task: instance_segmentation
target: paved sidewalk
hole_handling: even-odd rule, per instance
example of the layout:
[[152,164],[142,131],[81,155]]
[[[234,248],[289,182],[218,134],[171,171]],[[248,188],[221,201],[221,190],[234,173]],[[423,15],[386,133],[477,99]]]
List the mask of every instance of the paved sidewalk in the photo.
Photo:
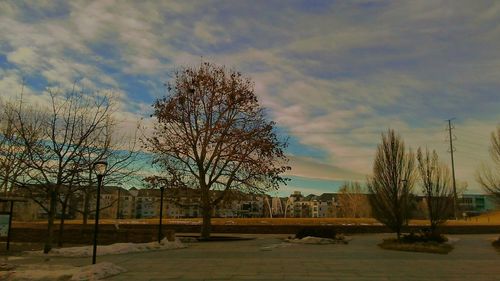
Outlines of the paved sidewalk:
[[[376,244],[389,235],[379,234],[368,234],[366,235],[355,235],[349,245],[302,245],[283,243],[281,239],[287,237],[282,235],[262,235],[259,239],[247,241],[227,242],[193,243],[186,249],[98,257],[98,261],[110,261],[129,270],[108,280],[280,280],[425,280],[465,280],[469,281],[492,280],[500,280],[500,253],[491,248],[490,241],[497,235],[467,235],[451,236],[459,239],[451,253],[446,255],[393,251],[379,249]],[[90,259],[74,258],[53,258],[49,261],[31,258],[24,260],[19,260],[18,263],[42,263],[85,265],[90,263]]]

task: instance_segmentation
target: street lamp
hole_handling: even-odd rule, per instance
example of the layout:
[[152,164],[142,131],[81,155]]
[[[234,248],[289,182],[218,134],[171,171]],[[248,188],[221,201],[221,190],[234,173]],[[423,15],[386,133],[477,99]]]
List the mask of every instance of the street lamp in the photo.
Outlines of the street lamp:
[[158,243],[160,243],[163,235],[162,232],[162,224],[163,210],[164,192],[165,186],[162,184],[160,187],[161,194],[160,205],[159,223],[159,224]]
[[100,198],[100,191],[102,183],[103,178],[106,172],[107,166],[108,165],[106,161],[96,161],[93,165],[93,169],[96,175],[97,175],[97,179],[98,183],[97,188],[96,209],[95,218],[94,237],[93,242],[93,249],[92,264],[96,264],[96,254],[97,244],[98,228],[99,220]]
[[164,179],[156,178],[155,176],[152,183],[156,185],[157,184],[159,184],[160,192],[160,205],[159,220],[158,239],[158,243],[161,243],[161,239],[163,238],[162,227],[163,209],[164,193],[166,182],[166,180]]

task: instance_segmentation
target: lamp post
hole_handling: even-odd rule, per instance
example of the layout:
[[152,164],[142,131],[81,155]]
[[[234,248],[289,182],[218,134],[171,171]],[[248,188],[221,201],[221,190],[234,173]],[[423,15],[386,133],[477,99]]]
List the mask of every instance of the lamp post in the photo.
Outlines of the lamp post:
[[160,187],[161,196],[160,203],[159,223],[158,239],[158,243],[160,243],[163,235],[162,234],[162,225],[163,209],[163,205],[164,191],[165,187],[166,186],[162,185]]
[[103,178],[106,172],[107,166],[107,162],[105,161],[96,161],[93,165],[93,169],[96,174],[98,183],[97,188],[96,208],[95,219],[94,235],[93,244],[93,249],[92,264],[96,264],[96,252],[97,246],[98,228],[99,220],[100,198],[100,192]]
[[116,216],[117,222],[118,224],[118,220],[121,219],[122,213],[121,215],[120,208],[120,204],[121,192],[121,188],[122,188],[119,184],[118,189],[118,194],[117,207],[117,211]]

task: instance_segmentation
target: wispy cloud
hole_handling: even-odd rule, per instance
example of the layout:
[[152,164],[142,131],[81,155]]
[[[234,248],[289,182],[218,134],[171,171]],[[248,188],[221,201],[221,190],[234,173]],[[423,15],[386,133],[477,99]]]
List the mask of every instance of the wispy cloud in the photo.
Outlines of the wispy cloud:
[[167,1],[100,1],[4,1],[0,3],[0,95],[16,98],[24,79],[26,98],[43,103],[43,86],[56,86],[64,89],[77,82],[88,88],[115,92],[119,97],[119,115],[127,120],[147,115],[148,106],[154,98],[164,94],[163,84],[179,65],[196,65],[203,58],[241,71],[252,78],[261,101],[282,131],[291,135],[294,141],[289,151],[296,175],[332,179],[353,179],[370,172],[375,148],[383,131],[390,127],[397,129],[411,147],[424,146],[437,149],[444,161],[448,158],[445,127],[445,119],[456,117],[457,178],[469,181],[469,187],[474,188],[474,173],[482,159],[486,161],[489,134],[500,121],[499,77],[500,73],[500,3],[487,1],[285,1]]

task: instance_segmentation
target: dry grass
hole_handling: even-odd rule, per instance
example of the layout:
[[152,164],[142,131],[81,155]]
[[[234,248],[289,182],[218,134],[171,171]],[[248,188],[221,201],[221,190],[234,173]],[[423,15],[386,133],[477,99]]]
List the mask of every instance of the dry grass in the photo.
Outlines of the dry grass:
[[[212,224],[215,225],[376,225],[381,224],[374,219],[370,218],[358,218],[354,219],[348,218],[272,218],[212,218]],[[162,223],[171,224],[201,224],[202,220],[201,218],[184,218],[180,219],[170,218],[164,218]],[[152,219],[124,219],[118,220],[119,224],[158,224],[158,218],[154,218]],[[117,223],[117,219],[99,219],[100,224],[113,224]],[[16,224],[33,223],[46,224],[46,219],[34,222],[13,222]],[[81,224],[82,220],[66,220],[65,224]],[[92,224],[94,220],[89,220],[87,223]]]
[[401,242],[396,239],[384,239],[382,243],[378,244],[378,246],[384,249],[393,250],[404,251],[419,252],[432,253],[443,254],[447,254],[453,249],[452,245],[444,243],[430,242],[421,242],[409,243]]
[[470,219],[467,221],[471,223],[486,224],[493,224],[500,225],[500,211],[493,211],[495,212],[490,212],[479,216],[470,218]]
[[[380,225],[379,222],[372,218],[212,218],[212,224],[217,225]],[[450,220],[445,225],[500,225],[500,211],[498,211],[471,218],[468,220]],[[201,224],[201,218],[178,219],[170,218],[164,218],[162,223],[171,224]],[[159,219],[123,219],[118,221],[119,224],[157,224]],[[411,220],[409,225],[424,226],[429,225],[427,220]],[[101,219],[100,224],[113,224],[117,223],[117,219]],[[67,220],[65,224],[81,224],[82,220]],[[47,220],[42,220],[34,222],[26,222],[30,224],[36,223],[45,224]],[[14,224],[24,224],[24,222],[14,222]],[[94,223],[90,219],[89,224]]]

